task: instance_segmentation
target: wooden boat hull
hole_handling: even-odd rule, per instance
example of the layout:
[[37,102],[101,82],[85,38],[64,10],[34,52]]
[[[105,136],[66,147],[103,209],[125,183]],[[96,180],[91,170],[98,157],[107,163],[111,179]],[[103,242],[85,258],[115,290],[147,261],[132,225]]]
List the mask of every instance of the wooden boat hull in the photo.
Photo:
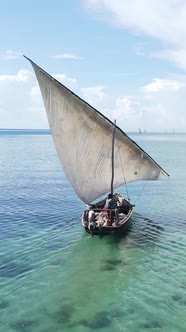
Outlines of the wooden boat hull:
[[[131,220],[131,218],[133,211],[133,206],[135,205],[131,205],[128,201],[124,199],[119,195],[120,201],[120,205],[118,206],[119,218],[119,222],[116,224],[114,221],[111,226],[105,225],[104,224],[100,225],[98,221],[100,213],[104,213],[101,209],[103,208],[105,200],[103,200],[99,202],[94,205],[89,206],[84,212],[82,216],[82,224],[85,229],[85,231],[92,235],[100,235],[98,236],[106,235],[110,235],[123,232],[128,226]],[[88,218],[89,210],[94,211],[96,218],[94,225],[90,225]],[[104,211],[107,213],[108,211],[109,210]],[[108,219],[107,220],[109,221],[109,217],[107,217]]]
[[107,235],[112,235],[114,234],[123,232],[129,225],[131,220],[132,212],[131,215],[123,224],[116,227],[108,226],[110,227],[96,227],[92,230],[85,226],[84,227],[86,231],[87,232],[92,235],[100,235],[98,236]]

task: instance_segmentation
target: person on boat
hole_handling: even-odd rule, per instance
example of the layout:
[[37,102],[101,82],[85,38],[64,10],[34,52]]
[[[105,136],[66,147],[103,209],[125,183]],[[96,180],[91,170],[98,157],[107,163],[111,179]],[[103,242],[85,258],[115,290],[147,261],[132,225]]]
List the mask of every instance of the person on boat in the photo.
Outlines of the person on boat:
[[88,228],[90,229],[94,229],[95,227],[95,213],[92,208],[93,207],[89,206],[88,211]]
[[117,201],[115,197],[114,198],[113,194],[109,193],[107,198],[106,199],[104,207],[104,209],[113,209],[117,208]]
[[115,196],[112,195],[114,194],[109,193],[105,203],[104,209],[109,209],[109,210],[111,209],[112,211],[108,211],[109,219],[110,217],[110,222],[108,226],[111,226],[113,222],[114,216],[115,218],[115,223],[117,226],[119,219],[119,213],[118,209],[117,200]]

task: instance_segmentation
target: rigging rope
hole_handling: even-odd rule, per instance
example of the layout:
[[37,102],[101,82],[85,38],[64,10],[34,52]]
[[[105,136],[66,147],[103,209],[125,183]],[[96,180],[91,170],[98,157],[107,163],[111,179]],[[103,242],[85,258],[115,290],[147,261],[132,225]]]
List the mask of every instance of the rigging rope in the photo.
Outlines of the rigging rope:
[[144,185],[139,193],[139,194],[136,199],[135,203],[136,205],[136,203],[139,199],[142,193],[147,185],[148,183],[149,185],[148,181],[150,177],[150,174],[149,176],[146,180],[144,184]]
[[117,146],[119,154],[120,161],[121,163],[123,176],[126,189],[127,199],[130,203],[130,199],[129,195],[126,181],[124,171],[123,164],[121,158],[120,151],[118,147],[118,143],[117,141]]
[[[127,199],[130,203],[129,191],[128,193],[127,183],[125,178],[124,169],[121,157],[119,148],[118,147],[117,145],[120,161],[121,163],[123,176],[126,189]],[[150,176],[149,174],[149,177],[145,182],[144,186],[143,186],[141,191],[140,191],[138,196],[137,197],[135,202],[133,203],[137,204],[136,203],[139,199],[142,193],[147,185],[147,181],[149,180]]]
[[147,185],[147,183],[148,179],[146,180],[144,185],[139,193],[139,194],[136,199],[135,204],[136,204],[140,197],[143,191]]

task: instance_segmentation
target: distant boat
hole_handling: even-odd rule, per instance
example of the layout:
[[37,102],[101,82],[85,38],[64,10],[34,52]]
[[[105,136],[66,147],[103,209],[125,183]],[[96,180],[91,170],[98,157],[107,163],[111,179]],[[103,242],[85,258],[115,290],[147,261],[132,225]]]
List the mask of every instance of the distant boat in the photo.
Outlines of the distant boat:
[[139,134],[143,133],[142,132],[140,128],[139,129]]
[[[133,205],[119,194],[113,192],[113,190],[132,181],[145,180],[157,180],[168,175],[153,159],[121,130],[118,126],[89,104],[51,76],[31,60],[26,57],[32,65],[39,84],[47,115],[52,135],[59,158],[64,171],[74,191],[81,201],[88,205],[82,216],[82,224],[86,231],[94,235],[111,234],[122,231],[130,222],[133,210]],[[110,197],[107,201],[106,198],[95,203],[95,200],[109,193]],[[106,203],[111,204],[106,207]]]

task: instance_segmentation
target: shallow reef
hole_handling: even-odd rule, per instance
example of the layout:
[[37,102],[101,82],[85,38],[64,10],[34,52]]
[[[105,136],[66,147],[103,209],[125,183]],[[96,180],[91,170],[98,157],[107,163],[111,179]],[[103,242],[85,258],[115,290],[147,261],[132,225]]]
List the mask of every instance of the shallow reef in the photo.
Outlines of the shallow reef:
[[20,332],[26,332],[33,331],[33,328],[38,325],[38,322],[35,320],[31,320],[21,319],[23,320],[18,320],[14,322],[11,323],[10,326],[13,330]]

